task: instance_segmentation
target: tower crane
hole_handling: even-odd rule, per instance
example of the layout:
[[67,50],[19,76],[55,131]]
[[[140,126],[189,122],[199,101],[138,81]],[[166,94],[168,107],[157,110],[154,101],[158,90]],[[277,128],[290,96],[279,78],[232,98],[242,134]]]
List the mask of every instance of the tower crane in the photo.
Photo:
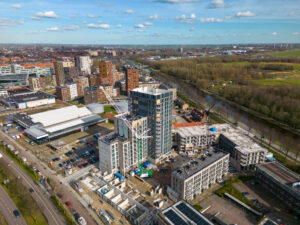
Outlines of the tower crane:
[[144,176],[152,177],[152,169],[146,170],[144,170],[142,160],[143,156],[142,145],[142,139],[148,139],[153,137],[151,136],[146,136],[146,133],[150,130],[146,130],[145,132],[138,134],[138,131],[133,128],[131,124],[126,118],[124,114],[116,103],[111,97],[105,90],[102,85],[100,87],[110,104],[114,107],[117,112],[119,116],[124,122],[125,124],[132,133],[132,137],[133,136],[137,139],[138,159],[139,172],[140,176]]

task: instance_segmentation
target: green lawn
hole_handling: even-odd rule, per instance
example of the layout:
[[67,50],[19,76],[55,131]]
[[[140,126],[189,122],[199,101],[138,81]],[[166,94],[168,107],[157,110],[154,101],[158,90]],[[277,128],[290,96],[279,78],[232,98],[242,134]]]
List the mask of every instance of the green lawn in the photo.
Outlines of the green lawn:
[[[47,225],[47,222],[39,208],[34,200],[31,196],[29,192],[19,181],[12,173],[7,167],[7,165],[2,162],[1,164],[0,162],[0,183],[3,184],[3,187],[7,193],[11,198],[14,202],[20,211],[25,220],[28,225]],[[3,183],[5,179],[6,180],[9,179],[9,184],[8,182],[5,186]]]
[[268,52],[267,54],[272,56],[279,57],[295,57],[300,58],[300,49],[297,49],[293,50],[286,51],[274,52]]
[[56,207],[63,216],[66,221],[68,225],[76,225],[76,223],[73,218],[67,210],[66,210],[64,206],[55,195],[54,195],[50,197],[51,199],[51,200]]
[[269,79],[255,80],[256,83],[264,85],[289,85],[300,86],[300,78],[288,78],[284,79]]
[[202,206],[198,205],[194,205],[193,207],[198,211],[201,211],[202,210]]
[[114,108],[113,106],[104,106],[104,112],[112,112],[114,114],[118,114]]
[[0,224],[3,225],[7,225],[7,224],[3,215],[0,213]]

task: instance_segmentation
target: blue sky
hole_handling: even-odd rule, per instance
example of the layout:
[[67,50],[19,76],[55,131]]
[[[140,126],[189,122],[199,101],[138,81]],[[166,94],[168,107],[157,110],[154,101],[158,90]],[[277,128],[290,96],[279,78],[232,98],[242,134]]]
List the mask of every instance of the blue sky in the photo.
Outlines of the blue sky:
[[89,0],[0,0],[0,43],[42,43],[65,44],[208,44],[251,43],[300,43],[300,0],[294,0],[113,0],[109,1]]

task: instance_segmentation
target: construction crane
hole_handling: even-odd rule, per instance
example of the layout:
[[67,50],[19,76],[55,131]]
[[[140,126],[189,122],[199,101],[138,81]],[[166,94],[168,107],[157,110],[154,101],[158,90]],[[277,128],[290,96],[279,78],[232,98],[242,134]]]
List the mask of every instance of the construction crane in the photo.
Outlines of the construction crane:
[[117,112],[119,116],[124,122],[125,124],[132,133],[132,137],[133,136],[137,139],[138,159],[139,173],[141,177],[152,177],[152,169],[146,170],[144,169],[142,160],[143,156],[142,145],[142,139],[147,139],[151,138],[153,137],[149,136],[144,135],[150,130],[147,130],[144,132],[140,134],[133,128],[131,124],[126,118],[124,114],[116,103],[111,97],[105,90],[103,87],[104,86],[100,86],[101,89],[105,95],[110,104],[114,107]]

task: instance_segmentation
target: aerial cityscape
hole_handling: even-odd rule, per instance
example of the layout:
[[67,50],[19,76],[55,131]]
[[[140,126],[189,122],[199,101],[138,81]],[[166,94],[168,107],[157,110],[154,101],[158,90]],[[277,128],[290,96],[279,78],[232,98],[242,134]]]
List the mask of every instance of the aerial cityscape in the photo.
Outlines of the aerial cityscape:
[[20,0],[16,1],[2,0],[0,7],[0,225],[216,225],[300,225],[300,129],[300,4],[295,0],[127,0],[102,1],[98,0]]

